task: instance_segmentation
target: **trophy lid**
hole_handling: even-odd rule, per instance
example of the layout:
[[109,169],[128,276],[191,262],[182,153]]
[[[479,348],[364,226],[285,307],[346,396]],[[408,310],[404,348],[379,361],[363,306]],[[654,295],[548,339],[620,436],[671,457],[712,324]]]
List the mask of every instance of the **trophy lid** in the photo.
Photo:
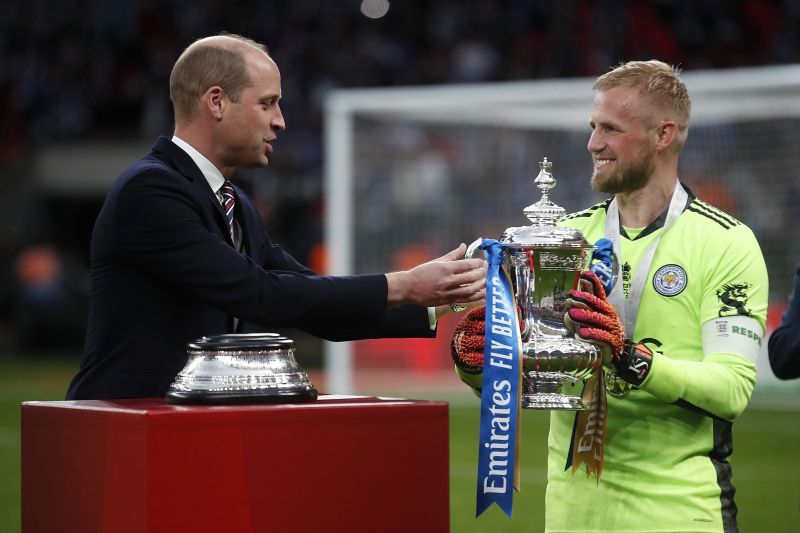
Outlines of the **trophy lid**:
[[250,333],[224,334],[202,337],[192,342],[187,345],[188,349],[194,351],[215,351],[238,350],[286,350],[293,348],[294,344],[293,340],[276,333],[263,332],[261,333]]
[[531,222],[531,226],[513,227],[507,228],[502,237],[500,242],[526,246],[557,246],[580,247],[591,246],[585,239],[579,230],[572,228],[556,226],[556,222],[566,213],[565,209],[552,202],[548,196],[550,190],[554,188],[557,182],[550,171],[553,163],[545,156],[540,163],[540,171],[534,182],[543,195],[539,201],[526,207],[523,212]]

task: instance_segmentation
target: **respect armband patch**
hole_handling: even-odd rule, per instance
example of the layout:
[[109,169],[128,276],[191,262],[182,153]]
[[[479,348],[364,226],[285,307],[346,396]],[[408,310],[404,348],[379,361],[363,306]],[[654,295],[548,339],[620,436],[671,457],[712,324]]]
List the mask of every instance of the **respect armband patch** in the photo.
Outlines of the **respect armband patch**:
[[726,316],[713,319],[703,324],[701,329],[703,350],[704,355],[715,353],[732,353],[744,356],[751,361],[755,362],[761,351],[764,333],[760,322],[755,318],[744,316]]

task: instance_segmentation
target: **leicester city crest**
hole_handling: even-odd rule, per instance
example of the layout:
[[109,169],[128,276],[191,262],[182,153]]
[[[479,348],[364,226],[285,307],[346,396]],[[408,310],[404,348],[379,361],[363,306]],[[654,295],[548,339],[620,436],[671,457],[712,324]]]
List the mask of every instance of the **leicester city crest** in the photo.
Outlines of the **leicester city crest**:
[[653,278],[653,285],[656,291],[661,295],[670,297],[678,295],[683,291],[687,284],[687,276],[685,271],[681,266],[674,264],[667,264],[658,269]]

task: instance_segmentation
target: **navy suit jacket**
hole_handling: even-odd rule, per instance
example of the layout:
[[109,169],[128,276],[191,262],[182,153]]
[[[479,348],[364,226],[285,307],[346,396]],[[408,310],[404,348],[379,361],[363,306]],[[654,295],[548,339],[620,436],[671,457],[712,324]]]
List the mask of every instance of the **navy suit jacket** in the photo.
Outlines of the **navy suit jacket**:
[[428,323],[427,310],[417,306],[402,306],[386,311],[387,282],[384,274],[340,277],[317,276],[271,241],[251,200],[237,187],[235,215],[243,230],[246,254],[238,253],[233,246],[221,206],[207,181],[190,157],[166,137],[159,137],[150,154],[133,164],[115,181],[98,216],[92,235],[90,264],[92,291],[85,350],[80,367],[68,390],[67,399],[98,399],[163,396],[176,375],[186,365],[186,344],[202,336],[232,332],[234,317],[270,328],[295,327],[332,341],[385,337],[434,337]]
[[800,265],[798,265],[794,278],[794,289],[779,325],[771,335],[768,342],[768,355],[771,367],[775,375],[781,379],[789,379],[800,378]]

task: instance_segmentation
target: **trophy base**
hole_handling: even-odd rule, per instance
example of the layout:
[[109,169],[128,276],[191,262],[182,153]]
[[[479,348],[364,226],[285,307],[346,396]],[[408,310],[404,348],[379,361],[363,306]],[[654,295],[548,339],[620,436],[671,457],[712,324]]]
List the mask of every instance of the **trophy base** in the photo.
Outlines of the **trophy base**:
[[171,390],[166,393],[165,397],[167,402],[171,404],[223,405],[250,404],[275,404],[308,402],[315,401],[319,395],[315,388],[309,390],[291,391],[269,391],[259,390],[249,391],[245,390],[239,391],[193,391]]
[[531,371],[523,373],[521,407],[529,409],[567,410],[577,411],[589,409],[582,399],[584,381],[581,377],[565,372],[548,372]]

